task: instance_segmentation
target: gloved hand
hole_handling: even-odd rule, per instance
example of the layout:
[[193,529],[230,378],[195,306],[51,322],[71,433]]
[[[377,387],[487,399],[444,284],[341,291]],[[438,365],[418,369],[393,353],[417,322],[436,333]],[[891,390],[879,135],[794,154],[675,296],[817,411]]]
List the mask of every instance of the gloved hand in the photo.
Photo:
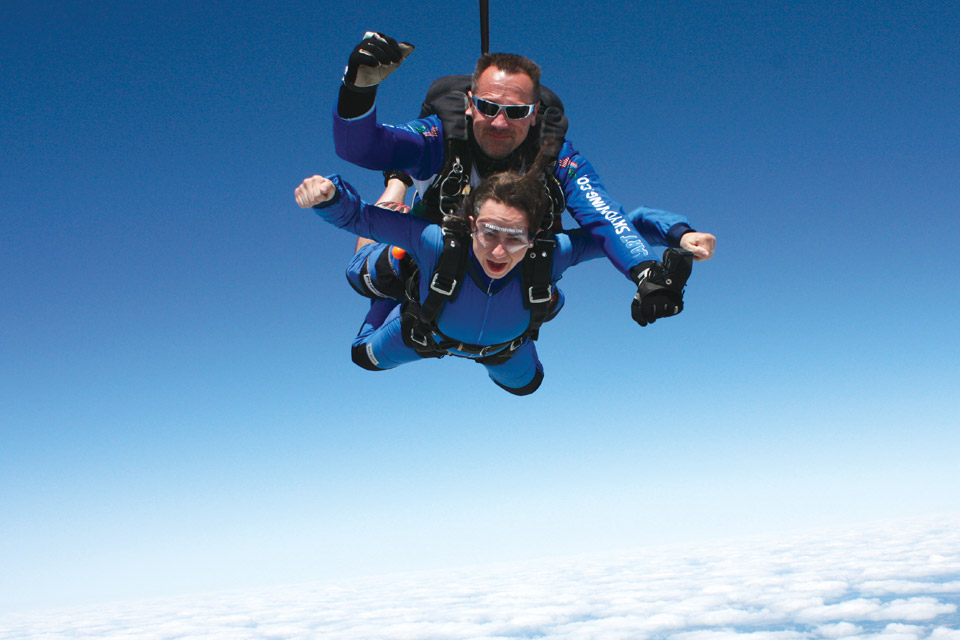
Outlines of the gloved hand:
[[399,43],[395,40],[381,33],[371,32],[366,32],[363,39],[354,49],[351,53],[343,77],[344,84],[350,87],[361,89],[372,89],[399,67],[403,60],[414,50],[414,46],[408,43]]
[[632,317],[641,326],[654,323],[656,319],[679,314],[683,309],[683,290],[692,270],[692,252],[670,248],[664,254],[662,262],[646,261],[637,265],[631,269],[631,276],[638,285],[638,289],[631,306]]

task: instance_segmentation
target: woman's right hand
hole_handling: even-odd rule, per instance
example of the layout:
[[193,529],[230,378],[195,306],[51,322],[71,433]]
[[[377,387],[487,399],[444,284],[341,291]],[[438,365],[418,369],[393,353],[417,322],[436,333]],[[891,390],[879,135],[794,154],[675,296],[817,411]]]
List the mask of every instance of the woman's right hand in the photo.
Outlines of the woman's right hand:
[[295,190],[295,197],[298,205],[302,208],[309,208],[327,201],[331,199],[336,193],[336,187],[328,178],[316,175],[304,180]]

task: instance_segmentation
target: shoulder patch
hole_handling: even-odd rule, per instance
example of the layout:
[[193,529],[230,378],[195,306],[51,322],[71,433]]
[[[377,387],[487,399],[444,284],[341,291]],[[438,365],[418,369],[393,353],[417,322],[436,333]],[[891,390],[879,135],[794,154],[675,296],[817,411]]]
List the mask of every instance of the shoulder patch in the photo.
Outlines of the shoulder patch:
[[557,164],[559,169],[565,169],[570,177],[574,177],[579,165],[573,161],[573,156],[571,155],[560,159]]
[[401,125],[400,128],[404,128],[425,138],[435,138],[439,137],[439,128],[435,125],[429,127],[425,124],[421,122],[416,122],[404,125]]

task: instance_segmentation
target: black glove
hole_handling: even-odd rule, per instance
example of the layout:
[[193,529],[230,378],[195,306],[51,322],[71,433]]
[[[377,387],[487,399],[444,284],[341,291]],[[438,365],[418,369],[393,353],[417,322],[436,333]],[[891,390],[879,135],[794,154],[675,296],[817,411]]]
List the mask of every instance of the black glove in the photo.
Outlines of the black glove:
[[363,40],[352,50],[343,78],[344,85],[358,89],[371,89],[375,87],[392,72],[397,69],[402,62],[414,49],[413,45],[406,43],[399,43],[395,40],[383,34],[374,32],[365,32]]
[[683,290],[692,270],[692,253],[686,250],[670,248],[664,254],[662,262],[646,261],[637,265],[631,269],[631,277],[639,285],[631,307],[632,318],[641,326],[654,323],[656,319],[679,314],[683,309]]

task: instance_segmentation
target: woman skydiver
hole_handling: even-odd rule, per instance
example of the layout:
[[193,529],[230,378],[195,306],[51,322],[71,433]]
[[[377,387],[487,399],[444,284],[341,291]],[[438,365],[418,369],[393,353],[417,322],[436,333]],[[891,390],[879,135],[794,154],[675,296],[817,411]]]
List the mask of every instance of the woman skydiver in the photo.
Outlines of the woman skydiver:
[[[431,355],[447,354],[470,358],[484,365],[495,384],[516,395],[532,394],[542,382],[543,370],[530,334],[531,312],[524,299],[529,293],[523,285],[520,266],[523,261],[537,259],[529,252],[550,204],[540,179],[541,171],[534,169],[522,176],[513,172],[499,173],[484,180],[464,200],[458,214],[446,217],[442,227],[415,216],[364,203],[353,187],[338,176],[307,178],[294,192],[300,208],[312,207],[323,220],[365,237],[404,248],[420,270],[420,276],[403,306],[391,300],[375,301],[353,343],[353,359],[361,368],[384,370]],[[459,238],[465,246],[466,267],[457,276],[456,291],[444,300],[434,321],[426,326],[418,320],[420,302],[425,303],[436,280],[445,243],[456,245]],[[554,234],[555,245],[549,277],[552,292],[564,270],[581,262],[605,256],[601,248],[585,233],[578,230]],[[673,274],[672,288],[682,291],[690,266],[682,275]],[[663,265],[651,260],[652,274],[663,275]],[[435,351],[430,354],[419,338],[426,338]],[[557,303],[548,317],[560,311]],[[539,156],[535,165],[545,161]]]

